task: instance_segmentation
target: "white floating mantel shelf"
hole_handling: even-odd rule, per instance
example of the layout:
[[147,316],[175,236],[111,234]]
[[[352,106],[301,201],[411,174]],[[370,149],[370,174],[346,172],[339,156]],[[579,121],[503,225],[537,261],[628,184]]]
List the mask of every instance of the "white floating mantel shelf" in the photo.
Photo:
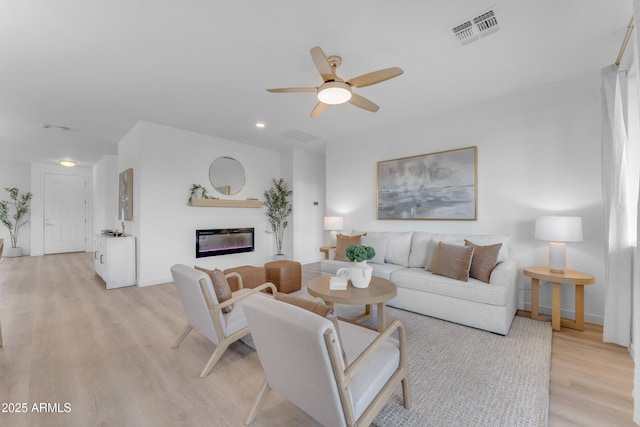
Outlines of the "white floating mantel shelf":
[[252,208],[260,208],[263,206],[263,202],[258,200],[239,200],[217,199],[209,199],[191,198],[188,205],[196,207],[229,207]]

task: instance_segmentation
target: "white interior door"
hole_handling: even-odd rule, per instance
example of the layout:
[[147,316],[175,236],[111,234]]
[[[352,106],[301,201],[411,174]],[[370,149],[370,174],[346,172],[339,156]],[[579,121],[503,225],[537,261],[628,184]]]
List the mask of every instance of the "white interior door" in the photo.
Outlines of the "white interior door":
[[82,176],[77,176],[50,174],[44,174],[44,213],[45,225],[44,254],[86,251],[86,179]]

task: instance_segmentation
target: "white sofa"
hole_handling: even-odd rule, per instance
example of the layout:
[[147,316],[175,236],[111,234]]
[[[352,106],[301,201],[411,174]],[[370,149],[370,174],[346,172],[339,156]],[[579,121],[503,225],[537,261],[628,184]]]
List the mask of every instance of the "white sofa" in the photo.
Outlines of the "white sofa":
[[[502,235],[464,235],[433,233],[421,231],[407,232],[366,232],[366,237],[362,237],[362,244],[373,246],[377,253],[376,258],[368,262],[373,268],[373,275],[390,280],[398,287],[397,296],[387,303],[390,306],[504,335],[508,333],[517,309],[517,262],[510,253],[510,237]],[[429,263],[438,242],[463,245],[465,239],[477,245],[483,246],[498,243],[503,243],[497,258],[498,263],[491,273],[489,284],[470,277],[467,282],[433,274],[423,268]],[[331,250],[329,259],[321,260],[321,274],[335,274],[339,268],[351,266],[351,261],[338,261],[333,259],[335,252]],[[365,232],[355,231],[352,234],[362,234]],[[380,252],[384,252],[383,258]]]

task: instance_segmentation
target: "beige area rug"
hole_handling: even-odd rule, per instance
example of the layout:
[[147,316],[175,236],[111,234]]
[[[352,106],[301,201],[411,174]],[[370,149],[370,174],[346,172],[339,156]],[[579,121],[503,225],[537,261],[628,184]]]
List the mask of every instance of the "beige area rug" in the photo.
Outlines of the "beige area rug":
[[398,426],[547,426],[549,398],[549,380],[552,333],[550,324],[516,316],[507,337],[392,308],[388,308],[387,316],[390,321],[398,318],[406,327],[410,369],[410,381],[413,400],[412,409],[406,410],[402,405],[401,390],[397,391],[373,423],[379,427]]
[[[516,316],[507,337],[394,308],[387,307],[387,323],[398,318],[406,328],[412,399],[412,407],[408,410],[403,407],[401,389],[397,390],[372,424],[378,427],[417,426],[488,426],[544,426],[548,425],[549,383],[552,333],[551,324]],[[336,305],[337,314],[346,317],[352,317],[362,311],[362,307]],[[304,288],[294,294],[311,299]],[[366,322],[370,326],[376,325],[375,307],[374,317]],[[250,335],[242,340],[253,348]]]

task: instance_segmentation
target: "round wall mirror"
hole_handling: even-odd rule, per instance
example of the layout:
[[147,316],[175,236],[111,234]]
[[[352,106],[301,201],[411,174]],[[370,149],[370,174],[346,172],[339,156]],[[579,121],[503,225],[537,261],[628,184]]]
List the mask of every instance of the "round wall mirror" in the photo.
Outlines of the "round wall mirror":
[[214,160],[210,166],[209,173],[210,182],[217,191],[225,195],[233,195],[241,191],[245,183],[245,175],[243,167],[236,159],[227,156],[223,156]]

